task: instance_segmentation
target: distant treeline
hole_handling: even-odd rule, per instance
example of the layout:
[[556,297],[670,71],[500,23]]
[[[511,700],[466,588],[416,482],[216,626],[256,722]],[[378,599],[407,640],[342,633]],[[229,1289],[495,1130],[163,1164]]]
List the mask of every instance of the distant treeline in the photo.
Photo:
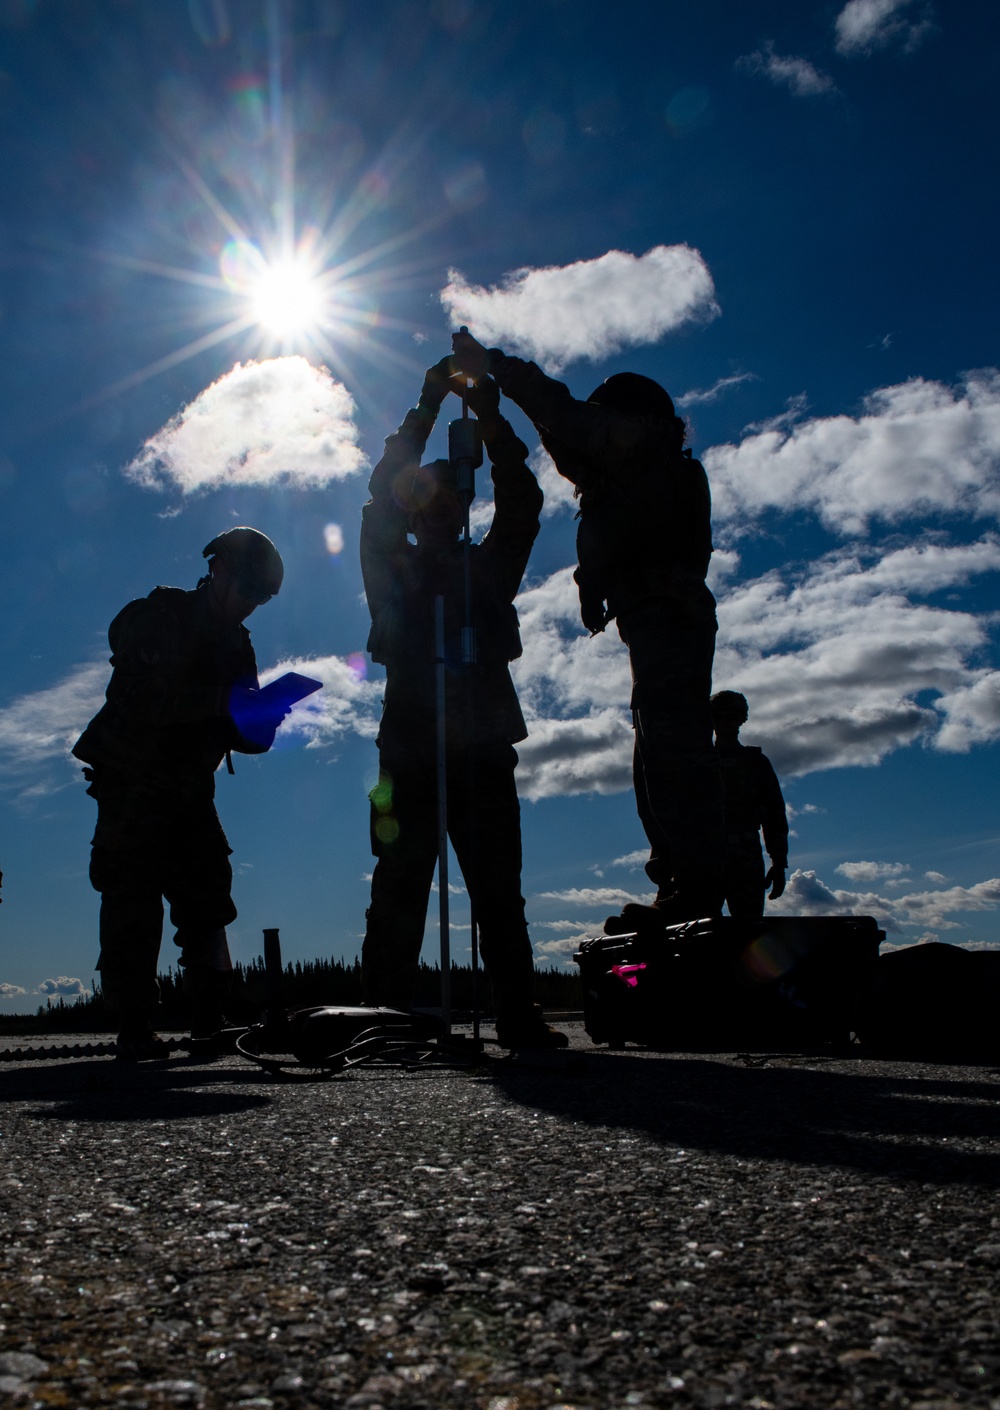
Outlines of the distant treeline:
[[[286,964],[283,975],[281,1001],[287,1010],[324,1005],[352,1006],[361,1003],[360,959],[350,962],[321,959]],[[98,987],[93,994],[68,1002],[63,998],[39,1007],[35,1014],[0,1016],[0,1033],[13,1034],[48,1032],[103,1032],[115,1029],[115,1021],[109,1017],[102,992]],[[227,1015],[234,1024],[252,1023],[259,1017],[267,1002],[267,984],[262,960],[256,960],[248,965],[236,964],[232,997],[226,1005]],[[545,1009],[574,1010],[582,1008],[582,993],[579,974],[549,968],[537,971],[536,998]],[[190,1008],[179,971],[172,969],[159,976],[161,1003],[155,1022],[166,1031],[183,1030],[190,1026]],[[440,1007],[440,966],[421,963],[415,1001],[416,1007]],[[471,1009],[473,988],[471,967],[451,964],[452,1009]],[[488,1014],[492,1005],[489,981],[480,971],[479,982],[481,1012]]]

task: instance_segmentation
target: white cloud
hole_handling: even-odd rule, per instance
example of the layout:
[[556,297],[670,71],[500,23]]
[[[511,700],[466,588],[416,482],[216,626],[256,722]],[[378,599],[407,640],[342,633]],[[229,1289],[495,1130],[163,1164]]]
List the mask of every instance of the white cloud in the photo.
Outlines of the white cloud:
[[358,472],[368,464],[358,445],[351,394],[323,367],[314,367],[302,356],[290,356],[236,365],[197,396],[145,442],[137,456],[126,467],[124,473],[146,487],[161,489],[176,488],[186,495],[224,486],[283,484],[306,488],[320,487]]
[[862,415],[806,419],[746,436],[741,443],[713,447],[702,456],[712,485],[715,524],[731,533],[745,530],[766,510],[815,512],[833,532],[863,534],[872,520],[896,523],[937,514],[995,518],[1000,512],[1000,371],[988,369],[967,375],[964,386],[957,389],[919,378],[877,390],[866,397]]
[[458,270],[449,270],[449,282],[439,295],[452,323],[467,324],[480,341],[533,357],[555,371],[577,359],[599,360],[626,348],[657,342],[669,332],[695,319],[707,320],[719,315],[712,278],[700,253],[685,245],[655,246],[640,257],[618,250],[562,267],[524,268],[506,274],[499,285],[488,288],[469,284]]
[[76,666],[65,680],[47,689],[19,697],[0,711],[0,752],[7,777],[21,779],[24,773],[46,760],[68,757],[70,748],[90,719],[101,706],[110,673],[106,661]]
[[[976,543],[952,545],[936,540],[901,546],[881,555],[877,546],[859,544],[731,586],[718,583],[720,628],[714,676],[716,687],[744,690],[752,706],[745,739],[762,746],[783,776],[842,766],[873,765],[895,750],[919,742],[952,752],[1000,737],[995,674],[974,664],[988,642],[985,620],[951,605],[930,605],[919,596],[967,584],[980,575],[1000,569],[1000,540],[989,534]],[[525,653],[512,667],[530,733],[520,746],[519,787],[524,798],[627,790],[631,785],[632,734],[628,706],[630,683],[627,656],[614,627],[592,639],[580,627],[576,588],[568,567],[525,590],[518,599]]]
[[649,859],[649,848],[635,850],[614,859],[609,865],[623,867],[634,870],[645,866]]
[[278,662],[261,673],[261,684],[265,685],[290,670],[323,681],[324,688],[297,704],[280,727],[278,738],[290,741],[296,738],[304,739],[308,747],[323,747],[350,732],[373,740],[377,732],[381,698],[385,692],[383,678],[368,680],[369,658],[358,655],[347,660],[337,656],[294,658]]
[[752,373],[741,373],[719,378],[710,388],[699,390],[692,390],[674,398],[676,408],[685,409],[691,405],[711,403],[715,401],[725,392],[748,381],[757,381],[756,375]]
[[0,982],[0,998],[8,998],[26,994],[26,989],[18,985],[6,982]]
[[576,971],[576,967],[572,960],[573,953],[578,950],[581,942],[602,933],[603,920],[582,928],[575,922],[575,934],[550,940],[534,941],[533,946],[537,956],[544,960],[560,963],[568,970]]
[[936,871],[925,871],[924,878],[938,884],[943,884],[947,882],[948,877],[941,873]]
[[964,584],[976,572],[996,571],[1000,563],[1000,545],[991,535],[976,545],[919,545],[878,558],[877,550],[865,544],[833,553],[801,568],[769,573],[738,586],[719,601],[720,633],[714,676],[716,687],[740,689],[750,699],[751,719],[744,732],[748,742],[761,744],[781,773],[805,773],[819,768],[874,764],[893,750],[921,740],[950,753],[1000,736],[1000,713],[994,712],[994,674],[973,664],[987,642],[986,621],[965,611],[913,601],[923,591]]
[[[62,759],[77,767],[69,749],[101,705],[110,673],[106,662],[75,667],[67,679],[50,688],[18,698],[0,712],[0,757],[5,777],[23,784],[25,774],[37,775],[24,794],[44,793],[59,785],[37,777],[39,766]],[[279,730],[278,741],[304,740],[308,748],[330,744],[348,732],[367,738],[375,738],[384,686],[383,679],[368,680],[369,660],[359,654],[346,660],[336,656],[284,660],[260,672],[262,685],[291,669],[323,681],[324,689],[296,705]]]
[[538,902],[543,901],[555,903],[573,908],[608,908],[612,911],[619,910],[627,903],[648,904],[654,895],[652,891],[640,894],[620,888],[610,887],[595,888],[587,887],[537,893],[532,901]]
[[873,881],[883,878],[898,878],[910,870],[909,864],[863,861],[856,862],[844,862],[834,869],[851,881]]
[[849,0],[835,20],[836,49],[842,54],[848,56],[867,54],[897,40],[908,50],[915,48],[927,34],[931,26],[929,9],[920,3],[916,6],[920,18],[910,18],[914,11],[914,0]]
[[944,890],[917,892],[887,898],[873,892],[859,892],[829,888],[813,870],[795,870],[789,878],[785,893],[778,902],[768,902],[768,913],[792,915],[865,914],[874,916],[882,928],[891,933],[910,928],[933,928],[938,931],[964,929],[964,923],[953,918],[957,915],[994,911],[1000,908],[1000,878],[993,878],[968,887],[955,886]]
[[81,979],[65,976],[58,976],[57,978],[44,980],[39,983],[36,992],[51,997],[81,997],[91,992],[90,986],[86,985]]
[[529,464],[536,476],[544,494],[543,517],[551,516],[561,511],[570,511],[575,514],[579,507],[579,502],[574,493],[574,485],[558,472],[551,457],[540,444],[529,458]]
[[946,719],[936,741],[939,748],[947,752],[967,753],[973,745],[989,743],[1000,737],[1000,671],[984,671],[971,673],[971,682],[943,695],[936,706],[945,713]]
[[744,72],[762,75],[776,85],[787,87],[796,97],[814,96],[835,91],[834,82],[829,76],[821,72],[807,59],[796,56],[783,56],[776,53],[773,41],[767,41],[760,49],[737,60],[736,67]]

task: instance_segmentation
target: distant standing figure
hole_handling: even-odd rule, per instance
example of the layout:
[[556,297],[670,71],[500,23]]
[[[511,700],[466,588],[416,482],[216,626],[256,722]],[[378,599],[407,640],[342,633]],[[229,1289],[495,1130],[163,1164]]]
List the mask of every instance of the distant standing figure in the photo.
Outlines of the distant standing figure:
[[99,968],[105,999],[119,1026],[119,1053],[136,1059],[158,1055],[153,1022],[158,1002],[157,963],[162,934],[163,898],[168,900],[186,988],[194,1004],[194,1036],[207,1036],[222,1025],[223,1003],[230,989],[232,968],[225,928],[238,915],[232,900],[231,851],[214,806],[215,771],[230,752],[261,753],[269,750],[279,721],[253,709],[258,685],[256,659],[244,620],[280,590],[283,563],[272,541],[254,528],[227,529],[207,545],[208,572],[192,591],[163,586],[125,606],[109,627],[113,672],[102,708],[73,747],[99,807],[90,868],[91,883],[101,895]]
[[[715,600],[705,581],[712,551],[709,485],[702,465],[684,449],[685,429],[667,392],[656,381],[632,372],[611,376],[583,402],[531,362],[483,347],[465,330],[452,338],[458,364],[470,377],[491,373],[503,391],[533,422],[559,473],[576,485],[580,503],[576,573],[583,624],[595,634],[613,620],[629,653],[632,677],[631,705],[635,735],[633,772],[638,813],[652,849],[646,872],[657,888],[652,917],[666,923],[713,915],[721,911],[722,796],[709,707],[716,630]],[[625,924],[642,919],[629,908],[623,914]]]
[[[725,820],[724,876],[725,896],[731,917],[748,918],[763,916],[767,887],[772,901],[784,893],[788,850],[788,821],[780,784],[770,761],[759,747],[742,745],[739,740],[739,729],[748,720],[749,708],[744,694],[726,689],[711,696],[711,707],[724,792]],[[761,830],[771,863],[766,875],[760,841]]]

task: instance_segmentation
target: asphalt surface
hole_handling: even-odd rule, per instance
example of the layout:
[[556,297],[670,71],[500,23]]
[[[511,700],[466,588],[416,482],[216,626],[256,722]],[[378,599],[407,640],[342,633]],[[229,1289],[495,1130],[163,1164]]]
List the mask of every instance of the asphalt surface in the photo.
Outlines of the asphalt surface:
[[615,1407],[989,1407],[1000,1410],[1000,1210],[998,1206],[1000,1075],[995,1069],[781,1055],[608,1053],[573,1028],[580,1065],[492,1063],[472,1070],[361,1069],[321,1085],[285,1085],[234,1058],[132,1065],[105,1058],[0,1067],[0,1405],[190,1407],[508,1410]]

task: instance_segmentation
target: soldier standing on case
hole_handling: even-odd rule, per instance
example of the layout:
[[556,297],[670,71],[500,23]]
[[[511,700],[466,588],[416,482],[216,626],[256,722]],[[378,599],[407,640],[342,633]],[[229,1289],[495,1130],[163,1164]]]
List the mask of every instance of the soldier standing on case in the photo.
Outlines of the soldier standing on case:
[[722,794],[708,702],[716,632],[715,600],[705,582],[712,550],[709,487],[702,465],[683,449],[685,430],[666,391],[650,378],[627,372],[610,377],[584,403],[532,363],[485,348],[464,330],[453,338],[457,366],[474,378],[491,372],[503,392],[531,418],[559,473],[575,484],[580,496],[577,579],[583,624],[594,634],[614,619],[629,653],[633,683],[631,703],[635,732],[634,779],[638,812],[652,849],[646,872],[658,889],[653,908],[630,907],[608,924],[611,929],[652,921],[668,923],[718,914],[721,910]]
[[471,548],[472,599],[477,651],[476,665],[463,666],[460,643],[464,612],[462,527],[464,515],[452,468],[447,460],[419,463],[454,370],[447,357],[428,370],[417,407],[408,412],[370,477],[371,499],[362,514],[361,563],[372,624],[368,647],[373,660],[387,667],[384,708],[379,731],[380,779],[371,796],[372,851],[376,858],[362,959],[365,1003],[407,1010],[412,1001],[437,850],[435,598],[444,597],[448,831],[478,914],[483,960],[493,987],[499,1042],[510,1048],[565,1046],[566,1036],[547,1026],[533,1001],[534,965],[521,892],[521,836],[514,747],[527,733],[508,665],[522,653],[514,602],[538,529],[543,496],[526,461],[528,451],[499,412],[499,392],[488,379],[467,391],[468,401],[479,420],[492,468],[495,514],[485,539]]
[[280,716],[254,715],[258,666],[244,620],[280,590],[283,562],[270,539],[255,529],[240,526],[218,535],[204,550],[209,570],[193,591],[161,586],[125,606],[108,629],[113,670],[105,704],[73,747],[99,807],[90,868],[91,883],[101,894],[99,969],[105,998],[119,1025],[119,1053],[132,1058],[155,1057],[161,1049],[152,1024],[158,1002],[157,963],[162,934],[163,898],[168,900],[185,981],[194,1005],[193,1035],[206,1036],[220,1027],[232,969],[225,928],[238,914],[231,898],[230,848],[214,807],[215,771],[225,756],[232,772],[230,752],[261,753],[269,750]]
[[[730,916],[752,919],[763,915],[767,887],[772,901],[784,893],[788,848],[788,821],[780,784],[771,763],[760,748],[739,743],[739,730],[749,717],[747,698],[737,691],[725,690],[711,696],[711,707],[724,793],[725,817],[724,885]],[[760,838],[761,829],[771,865],[765,874]]]

